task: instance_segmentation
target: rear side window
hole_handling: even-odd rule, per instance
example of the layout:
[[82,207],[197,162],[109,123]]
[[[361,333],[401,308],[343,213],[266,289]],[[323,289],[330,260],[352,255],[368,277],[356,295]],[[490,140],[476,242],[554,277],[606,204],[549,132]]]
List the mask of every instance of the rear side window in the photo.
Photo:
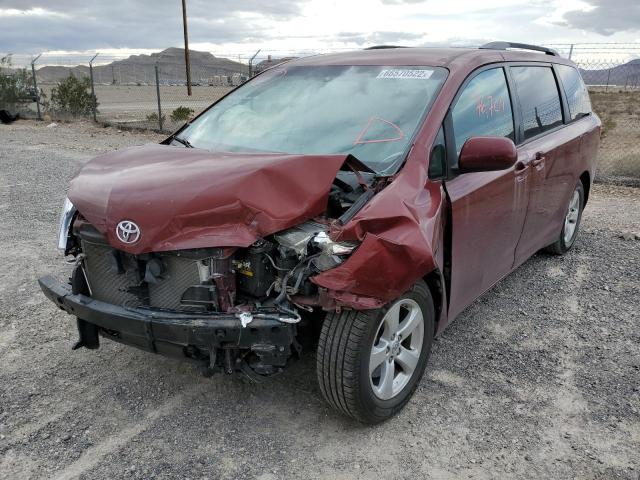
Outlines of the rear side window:
[[454,138],[457,154],[459,155],[464,143],[468,138],[476,136],[496,136],[514,139],[514,126],[510,98],[505,75],[502,68],[496,68],[481,72],[477,75],[465,86],[452,111]]
[[571,120],[575,120],[591,113],[591,105],[587,89],[578,70],[572,67],[564,65],[556,65],[559,76],[567,98]]
[[522,113],[522,120],[525,140],[540,134],[562,124],[562,109],[558,89],[553,72],[550,67],[533,66],[529,67],[511,67],[511,72],[515,82],[517,94]]

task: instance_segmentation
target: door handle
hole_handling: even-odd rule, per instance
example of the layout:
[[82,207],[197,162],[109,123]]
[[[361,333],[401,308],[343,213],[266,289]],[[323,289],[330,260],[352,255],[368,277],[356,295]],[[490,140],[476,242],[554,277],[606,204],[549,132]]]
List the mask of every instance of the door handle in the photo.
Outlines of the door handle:
[[530,164],[519,161],[514,165],[514,173],[516,182],[521,183],[525,180],[528,176],[527,172]]
[[535,167],[537,167],[544,163],[544,162],[546,158],[545,154],[542,152],[538,152],[535,154],[535,158],[531,161],[531,165]]
[[515,164],[514,169],[515,173],[521,173],[525,171],[528,167],[528,165],[521,161],[519,161]]

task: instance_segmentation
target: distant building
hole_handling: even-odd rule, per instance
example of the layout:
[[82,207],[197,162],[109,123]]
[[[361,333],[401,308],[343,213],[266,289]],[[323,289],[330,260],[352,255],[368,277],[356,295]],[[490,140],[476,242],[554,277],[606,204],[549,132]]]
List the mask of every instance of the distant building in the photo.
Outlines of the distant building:
[[277,65],[299,57],[292,57],[274,58],[270,55],[268,55],[267,59],[260,62],[254,67],[254,74],[260,73],[265,70],[272,67]]
[[242,84],[243,82],[243,76],[239,73],[235,73],[230,77],[231,85],[234,86],[238,86]]

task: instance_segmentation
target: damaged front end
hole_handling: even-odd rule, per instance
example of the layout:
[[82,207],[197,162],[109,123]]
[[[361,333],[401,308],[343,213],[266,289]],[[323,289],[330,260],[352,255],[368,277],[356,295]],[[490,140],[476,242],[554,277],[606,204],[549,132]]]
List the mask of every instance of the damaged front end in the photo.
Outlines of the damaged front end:
[[[201,364],[207,372],[243,372],[254,378],[279,373],[292,356],[301,353],[304,332],[315,330],[323,310],[340,306],[312,281],[315,276],[341,265],[358,246],[356,242],[335,242],[330,235],[332,226],[353,215],[379,184],[379,179],[369,172],[357,171],[363,167],[354,160],[347,161],[332,183],[324,204],[325,210],[300,224],[272,233],[260,235],[248,246],[226,245],[153,251],[136,251],[138,238],[121,236],[122,222],[116,225],[117,243],[106,232],[84,215],[82,205],[77,209],[67,200],[61,222],[59,246],[72,261],[73,267],[69,284],[61,284],[49,276],[39,282],[45,294],[61,308],[78,318],[79,340],[75,347],[98,348],[100,336],[158,353],[190,359]],[[127,219],[125,234],[144,237],[145,227]],[[160,241],[155,237],[148,246]]]

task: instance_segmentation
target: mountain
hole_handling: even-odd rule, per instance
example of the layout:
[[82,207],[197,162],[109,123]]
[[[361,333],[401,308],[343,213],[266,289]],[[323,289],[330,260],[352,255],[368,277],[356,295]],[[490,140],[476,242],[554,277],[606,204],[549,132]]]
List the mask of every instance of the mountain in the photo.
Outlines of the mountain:
[[623,64],[611,68],[599,69],[587,69],[579,68],[586,85],[600,86],[604,85],[619,86],[640,86],[640,59],[635,59]]
[[[109,64],[94,67],[94,81],[99,84],[109,83],[126,84],[144,83],[155,84],[155,64],[159,66],[159,78],[161,84],[186,82],[186,75],[184,59],[184,48],[170,48],[150,55],[133,55],[125,59],[115,61]],[[193,83],[205,82],[217,75],[231,76],[236,73],[247,74],[249,66],[226,58],[216,57],[210,53],[190,50],[191,78]],[[40,83],[56,83],[71,74],[80,77],[89,76],[89,65],[79,65],[74,67],[54,66],[45,66],[37,70],[37,76]]]

